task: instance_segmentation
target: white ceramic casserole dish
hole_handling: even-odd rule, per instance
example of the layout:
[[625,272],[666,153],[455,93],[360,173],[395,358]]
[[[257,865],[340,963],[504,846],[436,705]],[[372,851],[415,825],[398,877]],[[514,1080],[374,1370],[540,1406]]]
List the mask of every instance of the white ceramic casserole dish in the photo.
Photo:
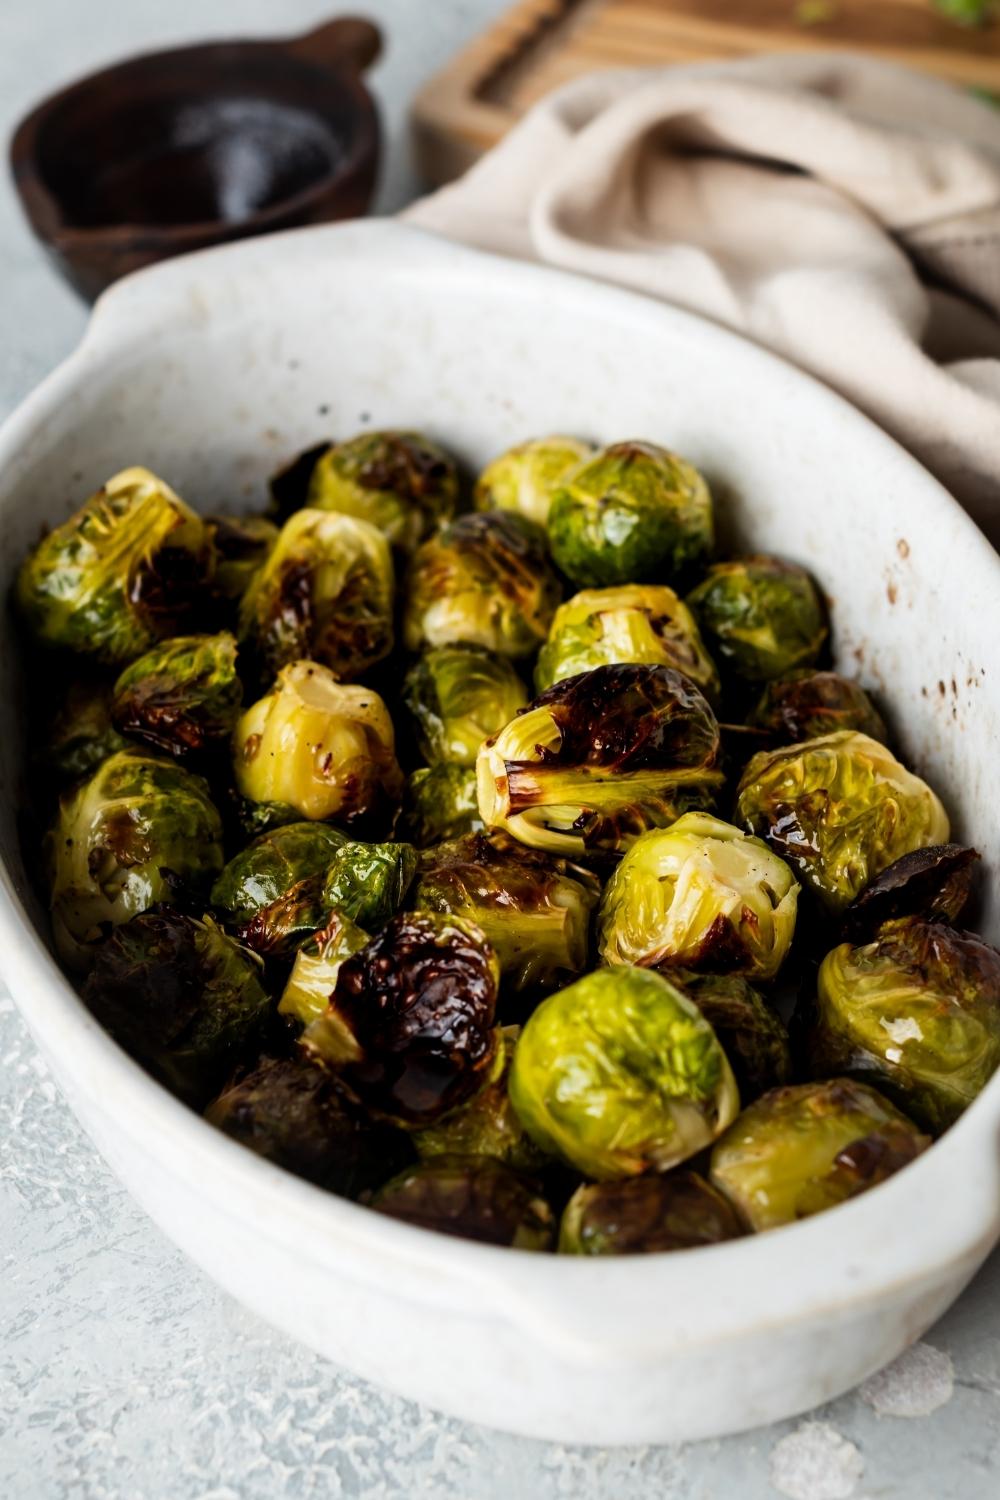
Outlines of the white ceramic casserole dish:
[[[371,222],[254,240],[161,266],[123,282],[99,303],[83,344],[0,431],[0,537],[5,587],[23,551],[119,467],[147,463],[201,509],[245,508],[280,461],[328,433],[347,434],[368,424],[423,427],[475,466],[523,436],[561,429],[602,440],[642,435],[675,446],[711,477],[726,533],[812,565],[833,599],[837,657],[888,705],[906,757],[946,798],[957,834],[982,849],[988,869],[983,931],[1000,941],[1000,806],[993,767],[1000,736],[1000,560],[938,484],[868,421],[818,384],[715,326],[617,289],[455,248],[394,224]],[[271,1322],[362,1375],[445,1411],[502,1428],[562,1441],[606,1444],[690,1439],[749,1427],[801,1411],[850,1387],[919,1336],[959,1293],[996,1241],[1000,1224],[1000,1077],[928,1155],[871,1194],[797,1226],[705,1250],[608,1261],[537,1256],[448,1239],[383,1218],[289,1176],[218,1134],[147,1078],[95,1025],[49,955],[44,917],[27,887],[17,841],[18,735],[0,740],[0,965],[34,1035],[79,1118],[110,1163],[161,1227],[228,1290]],[[3,701],[11,703],[17,656],[4,618]]]

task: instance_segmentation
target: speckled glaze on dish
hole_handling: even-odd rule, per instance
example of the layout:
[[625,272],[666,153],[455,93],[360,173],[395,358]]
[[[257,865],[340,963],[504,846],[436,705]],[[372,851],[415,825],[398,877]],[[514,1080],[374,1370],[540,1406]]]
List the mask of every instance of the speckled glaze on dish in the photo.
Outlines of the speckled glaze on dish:
[[[253,502],[279,461],[322,436],[377,424],[421,426],[475,466],[527,433],[569,430],[601,441],[637,433],[671,444],[705,470],[717,491],[725,535],[811,563],[834,598],[838,662],[877,690],[892,712],[906,756],[946,797],[958,837],[975,840],[987,860],[983,931],[999,940],[1000,799],[995,796],[994,753],[1000,738],[1000,560],[938,484],[865,419],[816,383],[715,326],[615,289],[459,249],[389,223],[367,223],[278,235],[176,261],[127,279],[100,302],[81,347],[0,430],[0,544],[6,580],[43,522],[58,522],[109,474],[131,462],[147,462],[199,508],[232,508]],[[1000,1076],[932,1152],[873,1193],[800,1225],[709,1249],[616,1261],[536,1256],[448,1239],[382,1218],[292,1178],[212,1130],[146,1077],[94,1024],[48,954],[43,916],[26,883],[17,838],[18,738],[0,740],[0,968],[74,1109],[108,1160],[158,1223],[226,1288],[279,1327],[365,1376],[451,1413],[517,1432],[577,1443],[629,1443],[689,1439],[745,1428],[809,1408],[863,1379],[922,1333],[965,1286],[1000,1232]],[[0,657],[9,689],[16,654],[6,637]]]

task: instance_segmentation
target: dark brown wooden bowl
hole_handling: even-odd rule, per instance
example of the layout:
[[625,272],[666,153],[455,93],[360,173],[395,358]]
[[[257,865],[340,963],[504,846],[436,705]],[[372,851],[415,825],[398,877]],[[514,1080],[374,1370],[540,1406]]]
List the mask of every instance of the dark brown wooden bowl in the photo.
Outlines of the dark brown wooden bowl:
[[125,273],[176,254],[268,231],[364,214],[369,205],[378,166],[379,128],[375,104],[359,75],[378,55],[382,39],[375,25],[358,17],[340,17],[297,39],[211,43],[138,56],[89,76],[44,100],[17,126],[10,149],[14,180],[31,226],[62,273],[89,300]]

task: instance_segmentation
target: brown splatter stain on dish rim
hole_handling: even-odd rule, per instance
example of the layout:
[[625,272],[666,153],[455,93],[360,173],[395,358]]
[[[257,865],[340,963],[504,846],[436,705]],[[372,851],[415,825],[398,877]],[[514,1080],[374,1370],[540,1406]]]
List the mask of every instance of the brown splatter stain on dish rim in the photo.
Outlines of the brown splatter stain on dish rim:
[[896,604],[898,596],[898,589],[896,584],[892,579],[888,579],[886,587],[886,592],[888,601],[891,606]]
[[899,556],[904,560],[908,559],[910,552],[910,547],[908,541],[904,538],[899,538],[896,545]]

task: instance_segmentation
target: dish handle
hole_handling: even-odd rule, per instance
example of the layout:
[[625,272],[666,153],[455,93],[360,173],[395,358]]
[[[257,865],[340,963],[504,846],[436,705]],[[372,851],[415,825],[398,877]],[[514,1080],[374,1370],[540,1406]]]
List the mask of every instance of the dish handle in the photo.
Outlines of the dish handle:
[[381,31],[370,21],[362,17],[348,15],[335,18],[303,35],[284,42],[281,47],[288,54],[312,65],[335,70],[344,68],[359,73],[366,71],[378,58],[382,49]]

